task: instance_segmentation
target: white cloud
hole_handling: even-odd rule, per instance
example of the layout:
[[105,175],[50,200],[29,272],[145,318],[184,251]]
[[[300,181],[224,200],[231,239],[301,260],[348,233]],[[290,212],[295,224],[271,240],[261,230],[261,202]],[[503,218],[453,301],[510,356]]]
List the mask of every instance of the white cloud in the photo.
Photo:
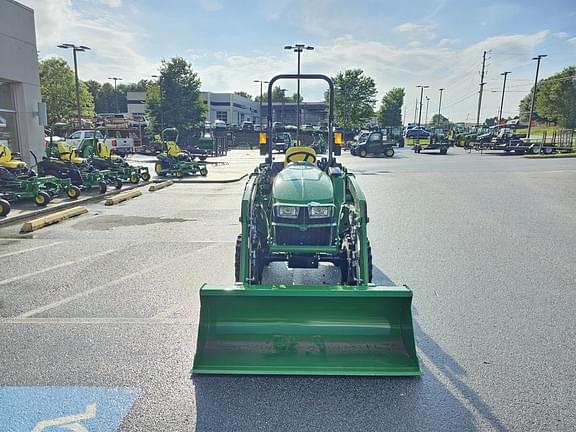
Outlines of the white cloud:
[[569,36],[570,35],[566,32],[556,32],[551,34],[553,35],[553,36],[559,39],[567,39]]
[[122,5],[122,0],[99,0],[100,2],[101,3],[111,8],[120,8]]
[[417,32],[422,30],[426,27],[425,26],[418,24],[417,24],[409,22],[395,26],[392,30],[397,33],[408,33]]
[[574,37],[569,39],[566,41],[573,45],[576,46],[576,37]]
[[[58,56],[64,58],[72,65],[71,52],[56,48],[58,44],[71,43],[89,46],[92,50],[78,55],[79,75],[83,80],[93,79],[103,82],[110,76],[122,77],[124,81],[133,82],[147,77],[156,71],[159,61],[151,61],[141,54],[146,42],[146,33],[134,24],[134,19],[127,27],[128,18],[122,15],[122,11],[115,9],[113,13],[100,9],[96,11],[85,9],[78,11],[70,0],[53,0],[49,2],[41,0],[24,0],[26,4],[35,10],[37,42],[41,58]],[[110,5],[116,0],[106,0]]]

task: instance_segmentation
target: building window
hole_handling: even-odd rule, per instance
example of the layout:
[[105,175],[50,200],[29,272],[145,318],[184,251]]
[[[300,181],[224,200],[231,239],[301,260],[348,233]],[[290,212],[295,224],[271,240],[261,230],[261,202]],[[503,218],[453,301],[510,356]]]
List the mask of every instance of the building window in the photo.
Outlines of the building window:
[[14,102],[12,94],[12,87],[9,83],[0,81],[0,144],[6,145],[14,152],[19,152],[20,150],[18,143],[16,120],[16,113],[14,107]]
[[216,114],[216,119],[224,121],[226,123],[228,123],[228,115],[227,111],[217,111]]

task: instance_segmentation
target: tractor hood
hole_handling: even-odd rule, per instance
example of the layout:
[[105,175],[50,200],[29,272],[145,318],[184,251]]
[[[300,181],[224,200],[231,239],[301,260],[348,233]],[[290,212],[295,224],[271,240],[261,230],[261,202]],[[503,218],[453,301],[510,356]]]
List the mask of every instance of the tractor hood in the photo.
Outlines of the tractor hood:
[[282,170],[276,177],[274,181],[272,195],[276,202],[299,204],[306,204],[310,202],[315,202],[323,204],[332,203],[334,195],[332,183],[328,175],[315,166],[307,163],[292,163]]

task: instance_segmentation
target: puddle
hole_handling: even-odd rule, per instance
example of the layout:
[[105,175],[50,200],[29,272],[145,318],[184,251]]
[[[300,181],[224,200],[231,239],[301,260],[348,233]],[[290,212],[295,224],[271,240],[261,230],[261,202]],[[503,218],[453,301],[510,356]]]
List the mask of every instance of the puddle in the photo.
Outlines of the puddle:
[[139,226],[170,223],[178,223],[196,221],[196,219],[172,218],[150,217],[129,216],[117,215],[108,215],[79,221],[71,227],[78,230],[101,231],[111,230],[118,227]]

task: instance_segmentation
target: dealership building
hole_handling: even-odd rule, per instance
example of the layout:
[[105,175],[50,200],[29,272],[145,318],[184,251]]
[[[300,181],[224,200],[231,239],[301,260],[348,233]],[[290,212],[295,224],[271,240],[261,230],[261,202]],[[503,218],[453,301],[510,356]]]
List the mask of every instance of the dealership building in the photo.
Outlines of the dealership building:
[[36,41],[34,15],[33,10],[12,0],[0,0],[0,144],[5,144],[14,152],[20,152],[25,160],[30,161],[30,150],[40,155],[43,151],[44,132],[39,120],[44,115],[39,115],[41,98]]

